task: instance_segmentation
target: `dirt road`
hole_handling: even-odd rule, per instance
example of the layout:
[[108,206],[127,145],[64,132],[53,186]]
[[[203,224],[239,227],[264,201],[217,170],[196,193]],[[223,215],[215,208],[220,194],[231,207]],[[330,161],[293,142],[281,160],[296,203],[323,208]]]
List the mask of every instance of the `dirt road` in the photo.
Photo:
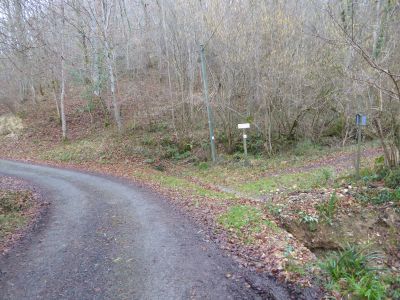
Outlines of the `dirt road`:
[[[42,189],[46,199],[51,201],[51,207],[47,216],[43,218],[38,230],[7,255],[0,258],[0,299],[261,299],[290,299],[289,292],[282,286],[272,280],[253,279],[251,284],[237,264],[227,257],[211,242],[207,241],[199,230],[178,212],[174,211],[160,196],[114,178],[96,176],[73,171],[0,160],[0,174],[19,177],[30,181]],[[253,288],[256,281],[262,281],[263,291]]]

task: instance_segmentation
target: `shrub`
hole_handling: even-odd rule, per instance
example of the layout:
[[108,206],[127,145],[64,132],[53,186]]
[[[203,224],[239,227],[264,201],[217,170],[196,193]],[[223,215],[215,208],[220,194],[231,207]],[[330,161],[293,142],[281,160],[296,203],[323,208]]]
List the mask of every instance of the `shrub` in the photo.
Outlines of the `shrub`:
[[388,174],[390,171],[390,169],[385,166],[384,160],[384,156],[381,156],[375,159],[374,169],[376,178],[376,180],[381,180],[385,178]]
[[[263,135],[258,132],[249,131],[248,133],[247,131],[247,150],[248,154],[255,155],[260,155],[264,153],[265,151],[264,147],[265,139]],[[243,153],[244,151],[243,144],[243,140],[240,135],[234,137],[233,144],[233,148],[232,146],[230,150],[228,144],[228,140],[225,135],[223,135],[220,141],[224,144],[226,148],[232,152],[236,152]]]
[[342,135],[345,125],[345,118],[342,116],[335,118],[331,123],[328,128],[324,131],[324,135],[328,137],[342,137]]
[[321,146],[315,143],[308,139],[306,139],[296,144],[293,150],[294,155],[299,156],[303,156],[307,154],[313,153],[318,151],[321,150]]
[[164,153],[163,158],[168,159],[174,158],[175,157],[179,155],[179,151],[177,147],[175,146],[167,146],[165,147],[164,148]]
[[244,155],[243,154],[239,152],[235,152],[232,157],[233,161],[239,161],[243,159],[244,157]]
[[369,168],[362,168],[360,171],[360,176],[362,180],[366,183],[373,181],[379,180],[382,179],[376,172],[376,171]]
[[400,187],[400,168],[398,168],[390,171],[388,175],[384,178],[385,185],[390,188],[396,189],[396,188]]
[[200,162],[198,165],[198,169],[202,171],[208,170],[209,168],[209,164],[205,162]]
[[382,204],[388,202],[394,201],[398,200],[396,199],[397,197],[396,192],[392,192],[388,190],[385,189],[385,190],[380,191],[376,197],[373,197],[371,202],[374,204]]
[[265,139],[262,134],[258,133],[254,133],[250,132],[247,144],[248,152],[249,154],[258,155],[264,153],[265,147],[264,148]]

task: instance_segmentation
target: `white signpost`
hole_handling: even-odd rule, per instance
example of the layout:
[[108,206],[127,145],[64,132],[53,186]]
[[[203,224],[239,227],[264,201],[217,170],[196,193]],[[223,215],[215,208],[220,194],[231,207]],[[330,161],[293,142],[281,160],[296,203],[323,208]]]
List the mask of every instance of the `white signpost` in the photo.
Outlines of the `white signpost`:
[[244,153],[245,159],[247,163],[247,135],[245,130],[250,128],[250,123],[241,123],[243,124],[238,124],[238,129],[242,129],[243,131],[243,139]]
[[249,129],[250,127],[250,123],[241,123],[243,124],[238,124],[238,129]]

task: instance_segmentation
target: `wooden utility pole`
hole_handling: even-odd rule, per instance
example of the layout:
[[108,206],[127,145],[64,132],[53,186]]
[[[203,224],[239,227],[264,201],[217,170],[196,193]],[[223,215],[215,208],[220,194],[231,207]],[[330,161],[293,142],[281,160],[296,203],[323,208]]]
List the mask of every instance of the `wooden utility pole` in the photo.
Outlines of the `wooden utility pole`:
[[356,167],[356,179],[360,179],[360,169],[361,151],[361,127],[358,123],[357,126],[357,150]]
[[202,72],[202,76],[204,88],[204,97],[207,109],[210,138],[211,151],[212,161],[216,163],[216,150],[215,143],[214,128],[213,121],[212,110],[210,106],[208,95],[208,83],[207,78],[206,67],[204,51],[204,46],[200,45],[201,66]]
[[61,83],[60,104],[61,121],[62,127],[62,139],[65,140],[67,139],[67,128],[65,112],[65,107],[64,103],[65,99],[65,73],[64,75],[65,62],[65,17],[64,0],[62,0],[61,3],[61,11],[62,17],[61,24],[62,22],[61,33]]
[[356,178],[359,179],[360,179],[360,173],[361,155],[361,149],[362,131],[362,127],[366,126],[367,124],[367,120],[366,116],[361,114],[357,114],[356,116],[357,136],[357,148],[356,167]]

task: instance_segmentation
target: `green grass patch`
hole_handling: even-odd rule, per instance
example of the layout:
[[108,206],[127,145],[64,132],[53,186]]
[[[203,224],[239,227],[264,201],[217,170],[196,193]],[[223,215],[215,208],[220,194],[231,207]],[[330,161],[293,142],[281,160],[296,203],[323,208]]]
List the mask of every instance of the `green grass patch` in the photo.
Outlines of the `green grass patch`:
[[1,214],[0,215],[0,242],[2,242],[6,236],[13,233],[14,232],[18,229],[26,225],[28,218],[20,214],[21,213],[11,212],[13,213]]
[[77,162],[92,161],[101,158],[102,154],[102,146],[100,142],[96,141],[84,140],[70,143],[69,142],[60,144],[60,145],[41,154],[40,158],[47,160],[66,162]]
[[[338,175],[333,172],[334,166],[321,167],[315,170],[302,172],[298,174],[291,174],[273,177],[264,177],[269,173],[280,173],[289,168],[300,168],[308,164],[312,165],[313,161],[318,160],[337,155],[346,155],[354,152],[354,146],[349,146],[342,148],[331,148],[321,147],[317,145],[310,145],[313,149],[312,154],[308,153],[309,143],[305,142],[304,144],[298,145],[297,156],[292,152],[278,154],[271,157],[263,156],[255,156],[249,155],[249,160],[251,163],[251,168],[247,167],[243,165],[242,156],[237,154],[231,155],[223,154],[219,154],[220,159],[218,164],[197,164],[187,168],[186,175],[198,178],[203,182],[209,183],[226,187],[246,193],[253,196],[265,193],[278,188],[297,186],[298,188],[307,190],[314,187],[323,187],[330,183],[332,177]],[[376,145],[369,142],[367,147],[375,147]],[[307,152],[306,155],[299,155]],[[302,176],[311,178],[301,178]]]
[[297,274],[301,276],[305,276],[307,273],[306,267],[302,265],[297,262],[293,259],[289,259],[285,265],[285,269],[287,272]]
[[14,191],[0,190],[0,242],[3,241],[6,236],[14,232],[18,229],[22,227],[27,223],[29,218],[23,214],[24,210],[28,209],[31,205],[30,200],[31,194],[27,191]]
[[314,188],[323,187],[327,185],[329,181],[333,176],[333,171],[327,168],[323,168],[314,171],[302,173],[286,174],[264,178],[256,181],[246,183],[238,186],[238,189],[243,192],[251,194],[259,194],[257,195],[273,192],[278,189],[283,190],[310,190]]
[[216,199],[234,199],[237,197],[233,194],[229,193],[210,190],[187,180],[178,177],[166,175],[160,172],[154,173],[146,172],[148,173],[138,173],[134,175],[144,180],[149,180],[157,183],[167,188],[171,188],[179,191],[188,192],[192,195],[199,196]]
[[227,212],[221,215],[218,220],[223,227],[227,229],[231,229],[235,231],[240,232],[245,229],[251,232],[256,232],[260,231],[263,220],[262,216],[262,212],[258,209],[251,206],[245,205],[237,205],[229,208]]

